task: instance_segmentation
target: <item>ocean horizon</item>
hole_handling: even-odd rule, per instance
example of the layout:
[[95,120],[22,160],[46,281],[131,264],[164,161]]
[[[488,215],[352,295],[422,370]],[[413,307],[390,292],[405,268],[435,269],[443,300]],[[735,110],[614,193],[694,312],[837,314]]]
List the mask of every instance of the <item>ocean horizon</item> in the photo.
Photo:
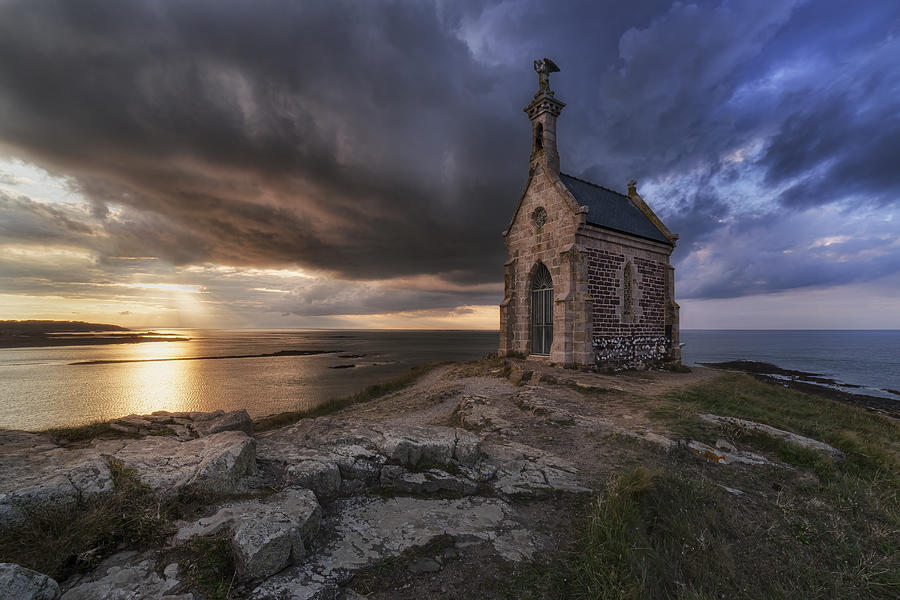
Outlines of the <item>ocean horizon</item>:
[[[156,411],[198,411],[247,409],[253,417],[310,407],[333,398],[346,396],[372,385],[400,376],[414,366],[446,360],[474,360],[497,352],[498,330],[206,329],[147,328],[191,338],[185,341],[87,346],[66,346],[0,349],[0,427],[33,430],[67,426]],[[692,330],[682,330],[684,364],[746,360],[771,363],[783,368],[814,373],[837,382],[839,389],[900,401],[900,333],[896,330]]]

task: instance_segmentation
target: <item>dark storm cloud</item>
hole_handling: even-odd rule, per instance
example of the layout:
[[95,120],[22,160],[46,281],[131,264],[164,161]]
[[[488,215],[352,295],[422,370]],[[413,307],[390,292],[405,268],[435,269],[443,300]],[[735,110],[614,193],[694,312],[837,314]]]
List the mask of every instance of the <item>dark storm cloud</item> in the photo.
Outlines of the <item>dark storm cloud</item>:
[[[782,211],[853,202],[857,198],[897,213],[900,79],[896,65],[898,8],[888,1],[863,10],[837,2],[642,2],[638,7],[603,3],[457,3],[222,1],[109,3],[26,0],[0,5],[0,140],[11,152],[65,175],[91,203],[84,215],[57,214],[45,206],[5,197],[4,239],[25,240],[47,236],[94,252],[98,267],[108,268],[120,256],[149,256],[180,266],[212,263],[248,267],[299,266],[343,281],[391,279],[429,275],[470,289],[430,294],[424,290],[353,286],[343,295],[323,282],[296,289],[278,301],[280,311],[314,315],[415,309],[500,301],[498,293],[471,287],[498,280],[505,256],[501,236],[526,178],[529,127],[521,108],[533,94],[532,58],[550,55],[564,68],[553,84],[567,105],[559,126],[563,169],[619,189],[633,176],[656,193],[644,196],[682,237],[676,254],[685,292],[695,297],[717,297],[855,280],[896,272],[895,255],[880,238],[867,241],[872,251],[841,254],[843,262],[809,248],[824,235],[865,238],[863,230],[844,231],[844,220],[794,221],[791,231],[761,250],[755,242]],[[714,242],[715,269],[701,266]],[[769,194],[751,207],[739,195]]]

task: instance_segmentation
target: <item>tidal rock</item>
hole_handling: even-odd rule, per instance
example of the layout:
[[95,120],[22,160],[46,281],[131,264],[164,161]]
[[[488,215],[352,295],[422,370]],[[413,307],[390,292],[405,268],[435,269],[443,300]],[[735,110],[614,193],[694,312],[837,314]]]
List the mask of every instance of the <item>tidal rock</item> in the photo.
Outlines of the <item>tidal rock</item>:
[[232,493],[239,491],[242,478],[255,472],[255,440],[243,432],[230,430],[193,440],[182,442],[170,437],[148,437],[128,443],[111,456],[136,471],[142,482],[161,494],[171,494],[183,489],[200,489],[218,493]]
[[266,498],[233,503],[225,506],[211,516],[180,527],[175,537],[176,541],[182,542],[194,537],[216,535],[225,531],[229,532],[239,577],[248,580],[260,580],[276,573],[305,555],[310,542],[317,535],[321,522],[321,509],[312,491],[306,489],[290,488]]
[[437,572],[441,570],[441,566],[435,559],[424,557],[416,560],[409,564],[408,568],[410,572],[416,574]]
[[58,583],[48,576],[13,563],[0,563],[0,598],[14,600],[57,600],[60,595],[60,589]]
[[62,600],[130,600],[134,599],[149,600],[193,600],[194,596],[190,593],[180,594],[171,594],[180,584],[177,567],[168,566],[160,576],[156,571],[154,559],[132,552],[124,552],[112,556],[102,562],[96,569],[76,580],[62,596]]

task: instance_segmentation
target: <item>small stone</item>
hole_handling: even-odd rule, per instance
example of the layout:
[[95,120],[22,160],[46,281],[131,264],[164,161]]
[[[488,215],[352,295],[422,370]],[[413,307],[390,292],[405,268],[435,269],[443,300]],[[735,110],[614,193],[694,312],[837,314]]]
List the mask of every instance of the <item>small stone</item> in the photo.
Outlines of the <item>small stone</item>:
[[717,448],[731,452],[737,452],[738,450],[734,445],[723,439],[718,439],[715,444],[716,448]]
[[337,497],[341,487],[341,477],[338,465],[334,462],[307,460],[288,467],[285,473],[285,483],[312,490],[316,495],[320,502],[327,502]]

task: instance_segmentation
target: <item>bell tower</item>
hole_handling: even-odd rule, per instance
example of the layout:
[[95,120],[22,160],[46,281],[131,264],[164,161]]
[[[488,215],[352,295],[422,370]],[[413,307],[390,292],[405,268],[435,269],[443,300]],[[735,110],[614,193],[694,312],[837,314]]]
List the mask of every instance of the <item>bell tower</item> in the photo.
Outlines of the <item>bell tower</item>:
[[560,172],[560,165],[556,139],[556,124],[557,118],[565,104],[554,97],[554,93],[549,86],[549,73],[560,71],[559,67],[549,58],[534,61],[534,69],[539,75],[539,89],[531,103],[523,109],[528,116],[532,123],[532,147],[529,168],[529,173],[533,174],[539,165],[543,166],[546,171],[554,177],[558,177]]

